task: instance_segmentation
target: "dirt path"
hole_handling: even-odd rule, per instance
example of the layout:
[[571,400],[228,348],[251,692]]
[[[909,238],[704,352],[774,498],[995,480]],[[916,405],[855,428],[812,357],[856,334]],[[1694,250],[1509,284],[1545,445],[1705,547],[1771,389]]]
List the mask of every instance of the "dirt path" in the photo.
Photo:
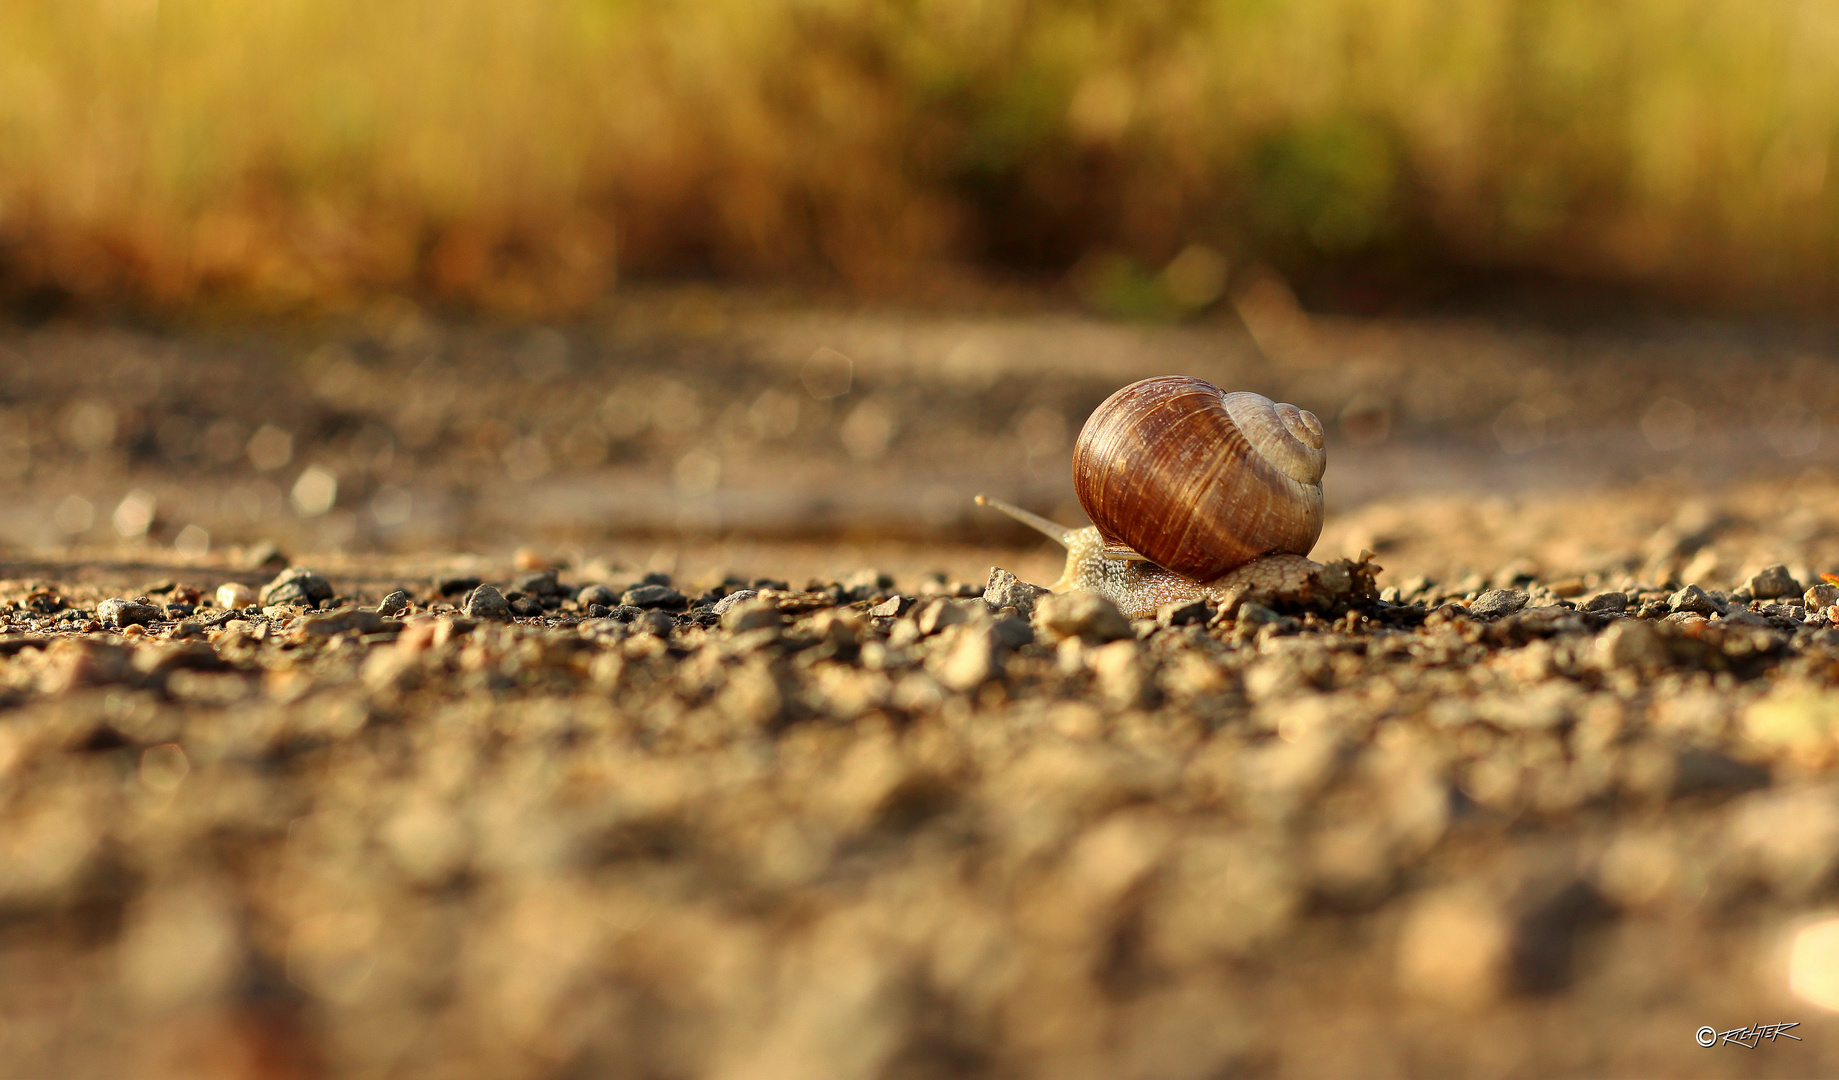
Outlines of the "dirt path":
[[[1232,327],[1151,332],[1053,322],[850,319],[722,306],[667,297],[588,337],[408,324],[333,343],[305,334],[179,339],[77,330],[16,335],[5,376],[6,534],[0,581],[0,1076],[1015,1076],[1822,1075],[1839,1071],[1839,923],[1839,639],[1817,576],[1839,566],[1839,495],[1813,422],[1769,398],[1787,388],[1818,404],[1826,361],[1807,343],[1560,337],[1479,328],[1254,322],[1266,360]],[[959,508],[959,487],[982,482],[1057,513],[1068,428],[1135,365],[1181,365],[1182,357],[1232,367],[1331,417],[1331,467],[1349,474],[1316,557],[1378,553],[1378,595],[1268,596],[1136,622],[982,589],[992,564],[1045,584],[1059,572],[1056,553]],[[853,353],[849,391],[819,400],[807,361],[820,347]],[[1695,1031],[1798,1021],[1784,1038],[1701,1049]],[[288,561],[316,572],[249,608],[220,585],[270,586]],[[264,469],[251,439],[265,424],[288,436],[287,461]],[[136,491],[148,495],[145,535],[113,536]],[[337,481],[327,507],[299,479],[317,466]],[[1410,483],[1385,478],[1413,460],[1440,464]],[[1466,387],[1439,413],[1422,404],[1444,384]],[[1311,348],[1351,357],[1327,373]]]

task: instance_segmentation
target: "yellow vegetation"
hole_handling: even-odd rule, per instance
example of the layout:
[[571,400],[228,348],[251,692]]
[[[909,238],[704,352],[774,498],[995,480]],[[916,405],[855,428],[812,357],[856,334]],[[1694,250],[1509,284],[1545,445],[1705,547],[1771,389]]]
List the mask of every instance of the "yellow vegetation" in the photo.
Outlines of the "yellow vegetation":
[[864,289],[895,288],[950,265],[1060,274],[1084,257],[1154,271],[1197,242],[1237,263],[1256,257],[1302,275],[1322,266],[1513,268],[1734,297],[1824,298],[1833,290],[1839,208],[1828,164],[1839,122],[1839,4],[1790,0],[252,0],[11,0],[0,8],[0,272],[10,292],[182,303],[219,297],[284,308],[396,291],[530,311],[581,303],[625,272],[832,277]]

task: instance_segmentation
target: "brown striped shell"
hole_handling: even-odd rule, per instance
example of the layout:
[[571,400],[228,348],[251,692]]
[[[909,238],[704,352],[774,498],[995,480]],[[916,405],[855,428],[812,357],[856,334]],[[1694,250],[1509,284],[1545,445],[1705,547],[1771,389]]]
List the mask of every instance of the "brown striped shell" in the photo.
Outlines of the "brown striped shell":
[[1095,410],[1080,432],[1072,460],[1076,495],[1115,558],[1143,558],[1196,580],[1207,581],[1262,555],[1279,552],[1306,555],[1320,535],[1323,519],[1322,475],[1326,466],[1321,423],[1312,413],[1248,392],[1227,393],[1201,379],[1166,375],[1122,387]]

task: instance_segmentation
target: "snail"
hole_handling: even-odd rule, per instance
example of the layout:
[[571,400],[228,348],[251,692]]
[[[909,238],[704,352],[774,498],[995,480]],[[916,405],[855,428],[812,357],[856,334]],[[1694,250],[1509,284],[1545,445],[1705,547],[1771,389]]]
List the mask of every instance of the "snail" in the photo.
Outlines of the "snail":
[[1094,526],[1072,530],[1015,506],[979,495],[976,499],[1047,535],[1067,549],[1065,569],[1052,591],[1094,591],[1112,600],[1127,616],[1152,618],[1163,605],[1206,599],[1230,610],[1248,595],[1263,594],[1304,601],[1370,593],[1376,567],[1366,561],[1328,567],[1305,558],[1321,533],[1324,507],[1321,480],[1326,466],[1322,424],[1312,413],[1250,392],[1226,392],[1200,379],[1166,375],[1136,382],[1115,392],[1093,412],[1080,432],[1073,454],[1074,489]]

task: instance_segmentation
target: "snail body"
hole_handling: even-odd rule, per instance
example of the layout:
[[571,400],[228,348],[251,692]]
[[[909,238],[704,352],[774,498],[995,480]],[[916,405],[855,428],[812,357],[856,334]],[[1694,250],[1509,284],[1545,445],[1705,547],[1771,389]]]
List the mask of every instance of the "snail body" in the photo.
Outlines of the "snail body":
[[1131,617],[1152,617],[1163,605],[1203,598],[1226,607],[1251,592],[1302,596],[1325,567],[1306,558],[1322,529],[1323,501],[1320,483],[1326,465],[1321,424],[1313,414],[1251,392],[1228,393],[1198,379],[1168,375],[1121,388],[1097,408],[1082,429],[1074,451],[1074,485],[1093,526],[1071,530],[1016,507],[978,496],[979,503],[993,506],[1056,540],[1068,550],[1065,569],[1053,592],[1084,590],[1104,595]]

